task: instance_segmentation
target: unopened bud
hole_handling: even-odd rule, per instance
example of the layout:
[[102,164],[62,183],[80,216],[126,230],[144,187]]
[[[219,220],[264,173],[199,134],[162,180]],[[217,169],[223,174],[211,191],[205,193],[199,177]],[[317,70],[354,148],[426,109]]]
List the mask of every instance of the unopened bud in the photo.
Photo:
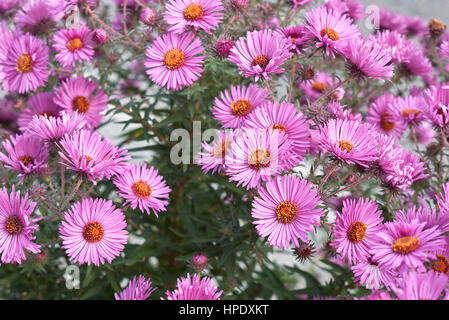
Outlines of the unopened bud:
[[107,41],[108,36],[106,31],[103,29],[96,29],[93,31],[93,35],[92,37],[95,42],[101,44]]
[[154,24],[155,23],[157,19],[157,16],[156,11],[148,7],[143,9],[140,15],[140,20],[144,23],[150,26]]

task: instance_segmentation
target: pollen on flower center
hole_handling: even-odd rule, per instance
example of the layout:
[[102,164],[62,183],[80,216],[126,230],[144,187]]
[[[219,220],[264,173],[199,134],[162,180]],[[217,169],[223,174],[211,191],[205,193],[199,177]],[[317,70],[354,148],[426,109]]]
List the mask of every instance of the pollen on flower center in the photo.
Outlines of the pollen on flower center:
[[184,9],[184,16],[186,20],[190,21],[194,21],[199,19],[203,16],[204,12],[203,7],[200,5],[196,4],[192,4],[190,5]]
[[334,41],[339,40],[340,38],[338,32],[331,28],[326,28],[322,30],[321,31],[321,37],[324,37],[326,34],[328,38]]
[[252,169],[259,170],[260,168],[264,168],[268,166],[270,162],[270,153],[268,150],[260,148],[260,149],[253,150],[249,155],[248,158],[248,163],[249,165]]
[[69,50],[69,51],[73,52],[82,48],[83,47],[83,43],[81,39],[79,38],[76,38],[72,39],[68,42],[67,47]]
[[33,157],[32,157],[28,155],[25,155],[20,157],[20,160],[24,166],[26,166],[34,164],[34,160]]
[[404,117],[408,118],[411,113],[415,113],[414,114],[415,117],[419,115],[421,112],[420,110],[414,109],[406,109],[408,110],[403,110],[402,113]]
[[276,211],[276,215],[278,220],[283,223],[289,223],[293,222],[296,218],[297,217],[298,209],[296,205],[288,201],[284,201],[277,206]]
[[285,126],[278,124],[274,124],[273,127],[273,129],[277,129],[280,131],[278,132],[283,132],[287,133],[287,131],[285,127]]
[[6,220],[5,224],[5,228],[8,233],[12,235],[15,235],[20,234],[23,228],[23,226],[21,220],[16,216],[11,216]]
[[362,222],[358,221],[352,223],[349,227],[347,231],[347,237],[349,241],[354,242],[358,242],[362,241],[365,237],[366,235],[367,225]]
[[418,248],[419,246],[419,240],[417,237],[411,236],[407,236],[396,239],[395,241],[392,245],[393,251],[400,254],[408,254],[412,252]]
[[16,66],[16,70],[22,73],[26,73],[31,72],[35,63],[32,58],[28,53],[24,53],[18,58]]
[[83,235],[84,239],[88,242],[98,242],[103,238],[104,234],[104,230],[101,224],[97,222],[90,222],[84,227],[83,231]]
[[329,88],[328,84],[327,83],[315,81],[315,82],[312,83],[312,88],[316,91],[320,93],[322,93]]
[[165,67],[172,70],[173,69],[177,69],[181,67],[184,63],[185,59],[185,56],[182,50],[178,49],[172,49],[165,54],[163,62],[164,62]]
[[239,99],[236,101],[232,102],[231,107],[232,114],[238,116],[244,116],[248,115],[251,111],[252,107],[249,100],[247,99]]
[[49,112],[42,112],[38,114],[40,115],[38,116],[42,116],[48,119],[49,119],[50,116],[56,116],[54,115]]
[[340,142],[339,140],[339,145],[340,149],[345,150],[349,153],[352,150],[354,146],[351,142],[345,140],[341,140]]
[[133,192],[138,198],[145,199],[149,198],[152,192],[152,190],[149,184],[148,183],[141,180],[140,180],[136,182],[131,187]]
[[392,115],[388,113],[384,113],[381,117],[380,125],[383,130],[387,131],[387,132],[392,130],[395,126],[395,123],[392,118]]
[[432,269],[440,273],[448,274],[449,272],[449,260],[445,257],[447,256],[436,254],[437,260],[433,262],[433,264]]
[[254,58],[253,62],[253,66],[257,66],[256,65],[260,66],[262,70],[266,70],[265,69],[269,63],[270,59],[266,56],[264,55],[260,55],[255,58]]
[[90,106],[90,102],[89,101],[86,97],[80,96],[76,97],[72,100],[72,107],[74,111],[78,111],[79,113],[83,113],[87,112]]
[[213,151],[211,153],[214,157],[218,158],[222,158],[225,157],[227,148],[229,147],[231,142],[230,141],[229,139],[222,139],[221,143],[218,143],[215,147]]

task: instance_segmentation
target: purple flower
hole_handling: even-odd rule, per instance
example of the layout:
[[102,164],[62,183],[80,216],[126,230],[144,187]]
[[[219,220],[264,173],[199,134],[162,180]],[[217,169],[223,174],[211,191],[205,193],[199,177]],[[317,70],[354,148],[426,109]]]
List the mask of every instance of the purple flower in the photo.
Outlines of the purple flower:
[[393,291],[399,300],[448,300],[447,292],[448,276],[431,271],[423,273],[411,271],[405,274],[402,278],[398,279],[397,284],[393,287]]
[[119,293],[115,293],[114,296],[116,300],[145,300],[149,298],[149,297],[157,288],[151,287],[152,283],[151,279],[146,280],[143,275],[139,275],[138,281],[136,276],[134,276],[133,281],[130,280],[127,287]]
[[[171,292],[166,290],[167,300],[219,300],[221,295],[222,295],[223,291],[218,291],[217,293],[218,288],[214,285],[210,278],[206,277],[201,278],[196,274],[192,275],[188,274],[186,278],[177,278],[177,285],[176,289]],[[160,299],[164,300],[163,298]]]
[[425,100],[428,107],[425,112],[427,118],[431,120],[434,124],[442,128],[449,124],[449,119],[448,115],[449,111],[449,82],[434,86],[424,91],[424,96]]
[[53,102],[54,94],[50,92],[40,92],[30,97],[27,103],[27,107],[21,110],[20,116],[18,120],[19,129],[23,132],[25,132],[30,123],[34,116],[42,116],[47,118],[51,116],[55,117],[59,116],[60,112],[62,108]]
[[79,28],[67,29],[62,29],[55,33],[53,40],[54,41],[53,48],[57,53],[55,56],[56,60],[64,67],[75,66],[76,62],[91,61],[94,55],[94,49],[91,30],[86,26],[80,26]]
[[367,123],[374,125],[381,133],[385,134],[390,135],[398,139],[401,138],[406,128],[406,124],[403,117],[397,113],[395,108],[393,106],[393,102],[395,98],[392,94],[386,93],[381,96],[377,98],[374,102],[370,103],[366,119]]
[[200,152],[195,159],[195,163],[199,165],[202,169],[204,174],[207,174],[211,169],[213,175],[218,169],[218,173],[219,173],[226,168],[225,157],[229,152],[231,143],[234,140],[232,131],[228,130],[224,131],[224,130],[219,132],[219,135],[217,139],[215,139],[211,145],[204,141],[203,140],[202,145],[204,152]]

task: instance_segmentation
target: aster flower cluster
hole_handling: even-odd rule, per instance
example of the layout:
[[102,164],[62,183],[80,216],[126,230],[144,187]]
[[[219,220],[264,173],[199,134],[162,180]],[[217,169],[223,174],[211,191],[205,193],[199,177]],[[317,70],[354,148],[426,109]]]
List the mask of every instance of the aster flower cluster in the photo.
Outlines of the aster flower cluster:
[[[449,35],[444,22],[401,15],[383,8],[379,11],[379,28],[365,32],[357,24],[367,13],[359,0],[300,0],[272,2],[239,0],[98,0],[8,0],[0,3],[0,264],[0,277],[8,288],[1,291],[28,298],[72,298],[49,274],[67,278],[58,265],[71,264],[79,267],[84,278],[82,296],[124,300],[218,300],[224,298],[253,298],[292,297],[317,300],[343,298],[416,300],[449,298],[449,173],[447,158],[449,127]],[[288,269],[289,281],[306,280],[305,295],[296,295],[291,283],[283,283]],[[286,268],[271,253],[295,259],[294,266]],[[19,272],[37,277],[23,282],[16,279]],[[321,281],[324,271],[330,272],[335,281]]]

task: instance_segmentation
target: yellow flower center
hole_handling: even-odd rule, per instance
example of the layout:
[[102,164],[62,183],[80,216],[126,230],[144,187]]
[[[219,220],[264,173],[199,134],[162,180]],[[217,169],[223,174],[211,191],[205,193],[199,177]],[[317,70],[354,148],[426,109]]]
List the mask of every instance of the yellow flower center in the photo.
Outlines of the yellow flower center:
[[388,114],[389,113],[384,113],[381,117],[380,125],[383,130],[389,132],[387,131],[391,131],[395,126],[395,123],[392,118],[392,115]]
[[169,69],[177,69],[183,65],[185,61],[185,56],[182,50],[176,49],[172,49],[165,54],[164,59],[164,65]]
[[247,99],[238,99],[238,100],[232,103],[231,106],[231,110],[233,115],[238,116],[244,116],[248,115],[251,111],[252,107],[249,100]]
[[132,190],[137,197],[143,199],[148,199],[150,196],[152,192],[152,190],[149,184],[141,180],[139,180],[132,185]]
[[69,50],[69,51],[73,52],[82,48],[83,47],[83,43],[81,39],[79,38],[76,38],[72,39],[68,42],[67,47]]
[[296,218],[297,217],[298,209],[296,205],[288,201],[284,201],[277,206],[276,211],[276,215],[278,220],[283,223],[289,223],[293,222]]
[[78,111],[79,113],[83,113],[87,112],[90,106],[90,102],[89,101],[86,97],[80,96],[76,97],[72,100],[72,107],[74,111]]
[[348,141],[344,140],[340,140],[342,141],[339,141],[339,146],[341,150],[345,150],[349,153],[353,148],[354,147],[352,143]]
[[326,28],[322,30],[321,31],[321,37],[324,37],[326,34],[328,38],[334,41],[339,40],[340,38],[338,32],[331,28]]
[[88,242],[98,242],[103,238],[104,234],[104,230],[101,224],[97,222],[91,222],[86,225],[83,230],[83,235],[84,239]]
[[411,109],[403,110],[402,113],[404,117],[408,118],[411,113],[415,113],[414,114],[415,117],[419,115],[421,112],[420,110],[414,109],[413,108]]
[[317,92],[322,93],[329,88],[328,84],[323,82],[319,82],[317,81],[312,83],[312,88]]
[[16,216],[11,216],[6,220],[5,224],[5,228],[8,233],[12,235],[15,235],[20,234],[23,228],[23,226],[21,220]]
[[186,20],[190,21],[194,21],[199,19],[203,16],[204,12],[203,7],[200,5],[196,4],[192,4],[190,5],[184,9],[184,16]]
[[349,241],[354,242],[359,242],[363,240],[365,238],[366,234],[367,225],[359,221],[355,222],[353,222],[349,227],[347,231],[347,237]]
[[449,274],[449,262],[446,256],[437,254],[437,256],[436,254],[437,260],[433,262],[433,264],[432,269],[440,273]]
[[20,157],[20,160],[24,166],[32,165],[34,163],[34,159],[30,156],[26,155]]
[[253,62],[253,66],[259,65],[260,66],[262,70],[266,70],[265,69],[269,63],[270,59],[266,56],[264,55],[260,55],[255,58],[254,58]]
[[277,129],[280,131],[278,132],[283,132],[287,133],[287,131],[285,127],[285,126],[278,124],[274,124],[273,127],[273,129]]
[[225,157],[227,148],[229,148],[231,141],[228,139],[222,139],[221,143],[218,143],[215,147],[213,151],[210,153],[216,158],[221,158]]
[[32,58],[28,53],[24,53],[18,58],[16,66],[16,70],[22,73],[27,73],[31,71],[32,71],[34,64],[35,63]]
[[411,236],[407,236],[396,239],[395,241],[392,245],[393,251],[400,254],[408,254],[412,252],[418,248],[419,246],[419,240],[417,237]]
[[248,163],[251,168],[255,170],[260,170],[258,169],[266,167],[269,165],[270,161],[270,153],[268,150],[260,148],[253,151],[249,154],[248,159]]

